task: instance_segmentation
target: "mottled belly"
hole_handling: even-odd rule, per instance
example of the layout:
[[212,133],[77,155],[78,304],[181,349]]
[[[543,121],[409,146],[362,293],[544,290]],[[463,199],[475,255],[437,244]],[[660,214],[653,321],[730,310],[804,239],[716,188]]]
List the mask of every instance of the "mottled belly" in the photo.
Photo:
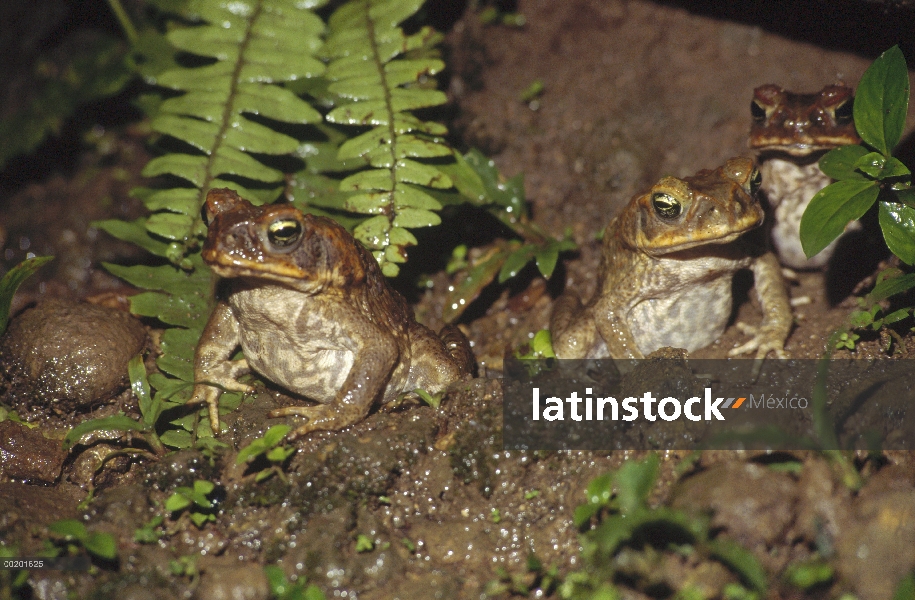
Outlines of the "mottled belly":
[[690,352],[709,345],[721,336],[731,315],[732,302],[731,275],[697,286],[693,289],[664,297],[647,299],[636,305],[629,313],[630,330],[640,351],[646,355],[662,347],[683,348]]
[[244,333],[242,337],[242,349],[252,368],[258,373],[289,391],[315,401],[325,403],[332,401],[344,386],[347,377],[354,364],[354,354],[349,350],[326,348],[292,339],[278,340],[276,332],[261,334],[255,331]]

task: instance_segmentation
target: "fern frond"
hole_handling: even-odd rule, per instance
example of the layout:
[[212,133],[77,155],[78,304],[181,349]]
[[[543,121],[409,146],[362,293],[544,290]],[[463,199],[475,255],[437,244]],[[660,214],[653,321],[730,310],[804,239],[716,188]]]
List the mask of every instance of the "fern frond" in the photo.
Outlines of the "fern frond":
[[[149,233],[183,243],[185,250],[203,230],[199,214],[206,192],[213,187],[231,187],[250,198],[275,197],[284,174],[258,160],[251,154],[286,155],[296,150],[299,141],[252,119],[250,115],[287,123],[312,123],[321,121],[321,115],[306,102],[277,83],[323,74],[324,64],[314,56],[321,44],[325,25],[314,13],[302,9],[323,5],[323,1],[267,0],[228,3],[194,0],[188,4],[188,12],[200,25],[172,30],[167,38],[178,50],[215,61],[204,66],[172,69],[158,76],[156,84],[183,93],[161,102],[151,124],[153,129],[188,143],[197,153],[171,153],[152,159],[143,172],[145,176],[173,175],[187,181],[193,188],[176,188],[143,195],[148,208],[155,213],[144,223]],[[235,178],[251,180],[271,190],[257,195],[241,187]]]
[[[321,123],[322,115],[281,84],[322,74],[326,66],[314,56],[323,41],[325,25],[310,9],[323,4],[325,0],[248,0],[232,2],[189,0],[181,17],[195,25],[174,27],[167,35],[168,42],[180,52],[196,56],[197,67],[177,67],[155,74],[155,85],[173,90],[165,100],[144,103],[155,108],[150,127],[185,143],[189,151],[164,154],[150,161],[142,173],[147,177],[172,176],[184,181],[183,187],[143,188],[133,191],[152,213],[133,222],[105,221],[96,224],[114,236],[132,242],[173,263],[154,267],[105,265],[109,271],[145,291],[130,298],[133,313],[154,318],[172,327],[163,332],[161,354],[156,361],[160,371],[150,377],[157,398],[174,406],[188,400],[193,380],[193,352],[213,306],[214,278],[199,254],[200,239],[206,232],[199,213],[209,188],[228,187],[257,203],[276,199],[285,174],[259,160],[256,156],[294,154],[300,141],[272,128],[270,123]],[[185,430],[186,435],[166,431],[163,442],[181,447],[188,445],[197,420],[184,418],[171,422]],[[219,404],[230,406],[240,400],[239,394],[223,394]],[[212,435],[205,421],[196,435]]]
[[353,234],[372,251],[387,276],[398,273],[397,263],[406,262],[404,247],[417,244],[409,229],[439,224],[441,203],[423,188],[444,189],[453,187],[451,179],[426,160],[453,156],[453,150],[438,136],[446,134],[445,126],[421,120],[409,112],[446,103],[446,95],[438,90],[421,88],[417,84],[423,77],[436,74],[444,68],[444,63],[436,57],[408,54],[428,48],[439,36],[427,26],[409,36],[398,26],[422,6],[424,0],[351,0],[336,10],[328,20],[329,36],[320,53],[329,61],[325,77],[331,82],[327,90],[342,100],[325,116],[328,122],[342,125],[369,126],[369,130],[343,143],[337,155],[338,160],[361,159],[367,167],[341,180],[339,209],[371,216],[355,227]]

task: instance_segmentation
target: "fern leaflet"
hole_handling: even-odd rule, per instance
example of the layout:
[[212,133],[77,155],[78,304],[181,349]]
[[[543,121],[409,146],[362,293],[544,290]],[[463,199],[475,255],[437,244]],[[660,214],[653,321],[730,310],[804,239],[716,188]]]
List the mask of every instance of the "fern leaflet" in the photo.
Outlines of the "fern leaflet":
[[409,229],[439,224],[440,202],[423,188],[443,189],[452,188],[452,179],[424,160],[452,156],[453,151],[439,136],[446,134],[445,126],[420,120],[408,111],[444,104],[446,97],[441,91],[419,87],[420,78],[442,71],[445,63],[424,51],[440,36],[427,26],[407,36],[398,25],[422,7],[423,0],[354,0],[344,4],[333,13],[328,22],[329,36],[320,53],[329,61],[325,77],[331,82],[327,90],[342,100],[325,116],[329,123],[371,127],[367,131],[341,144],[337,158],[341,161],[359,158],[366,167],[342,180],[339,209],[371,216],[355,227],[353,234],[372,251],[387,276],[398,273],[397,263],[406,262],[405,247],[417,244]]
[[[200,242],[206,231],[200,212],[209,188],[230,187],[257,203],[276,199],[285,175],[255,156],[293,154],[300,142],[264,123],[276,122],[297,124],[321,122],[320,114],[281,83],[322,75],[325,65],[314,55],[323,42],[325,23],[309,9],[322,5],[325,0],[243,0],[226,3],[207,0],[189,0],[182,17],[194,25],[174,28],[167,35],[168,42],[198,65],[173,68],[155,76],[155,84],[170,91],[162,101],[147,104],[155,107],[151,128],[186,144],[187,151],[167,153],[150,161],[142,173],[147,177],[171,176],[183,182],[181,186],[134,190],[152,214],[132,222],[109,220],[97,225],[115,237],[133,242],[173,264],[154,267],[105,265],[111,272],[145,291],[131,298],[131,311],[176,327],[165,331],[157,364],[162,373],[149,376],[154,388],[173,406],[187,400],[193,380],[193,351],[212,308],[214,279],[199,255]],[[189,435],[172,435],[175,444],[191,443]],[[179,422],[190,432],[194,420]],[[231,403],[236,395],[228,394],[223,396]]]

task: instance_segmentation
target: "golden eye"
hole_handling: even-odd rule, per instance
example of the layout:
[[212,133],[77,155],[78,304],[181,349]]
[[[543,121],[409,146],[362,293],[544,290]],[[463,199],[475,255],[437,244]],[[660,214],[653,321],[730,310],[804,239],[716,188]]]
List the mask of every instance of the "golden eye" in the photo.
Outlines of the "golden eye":
[[762,178],[760,171],[758,169],[754,168],[748,179],[749,191],[750,195],[755,195],[758,191],[760,189]]
[[834,116],[837,124],[845,125],[852,122],[853,117],[853,99],[848,99],[834,108]]
[[672,219],[678,217],[682,212],[682,206],[681,202],[669,194],[661,192],[652,193],[651,199],[652,205],[659,216],[665,219]]
[[268,238],[271,243],[279,247],[286,247],[295,243],[301,235],[302,231],[302,226],[296,219],[280,219],[270,224],[268,228]]
[[766,110],[762,107],[758,101],[754,100],[751,103],[751,114],[754,121],[760,123],[764,122],[766,118]]

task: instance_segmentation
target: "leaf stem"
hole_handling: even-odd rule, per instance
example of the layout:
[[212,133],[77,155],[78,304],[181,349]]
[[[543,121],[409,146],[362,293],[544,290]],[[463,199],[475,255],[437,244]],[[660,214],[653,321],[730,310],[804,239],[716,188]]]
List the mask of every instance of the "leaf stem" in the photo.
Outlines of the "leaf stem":
[[131,45],[136,46],[139,40],[139,35],[122,4],[121,4],[120,0],[108,0],[108,3],[118,20],[120,25],[129,41]]

